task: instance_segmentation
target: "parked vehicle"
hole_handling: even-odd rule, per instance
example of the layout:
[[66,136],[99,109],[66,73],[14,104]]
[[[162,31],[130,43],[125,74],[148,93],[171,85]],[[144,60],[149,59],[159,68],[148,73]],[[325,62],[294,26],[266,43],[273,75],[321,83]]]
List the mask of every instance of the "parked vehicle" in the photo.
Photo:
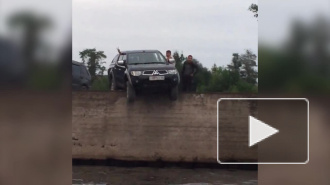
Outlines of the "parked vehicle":
[[90,89],[91,85],[91,76],[86,67],[86,66],[79,62],[73,61],[72,62],[72,89],[75,90],[86,90]]
[[126,89],[127,93],[127,98],[129,102],[133,102],[136,96],[136,91],[140,91],[144,88],[157,88],[164,87],[168,90],[171,100],[176,100],[178,96],[178,86],[180,82],[180,78],[178,72],[174,66],[168,64],[164,56],[157,50],[136,50],[134,51],[124,51],[119,54],[115,56],[108,70],[109,81],[111,85],[111,89],[115,90],[119,88]]

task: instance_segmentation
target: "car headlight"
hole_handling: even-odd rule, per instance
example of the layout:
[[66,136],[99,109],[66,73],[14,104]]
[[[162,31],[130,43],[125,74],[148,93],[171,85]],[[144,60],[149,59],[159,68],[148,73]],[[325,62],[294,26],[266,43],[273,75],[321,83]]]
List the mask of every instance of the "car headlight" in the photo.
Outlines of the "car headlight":
[[139,76],[143,73],[140,71],[131,71],[131,75],[134,76]]
[[169,70],[167,71],[169,75],[170,74],[177,74],[179,72],[175,69],[173,70]]

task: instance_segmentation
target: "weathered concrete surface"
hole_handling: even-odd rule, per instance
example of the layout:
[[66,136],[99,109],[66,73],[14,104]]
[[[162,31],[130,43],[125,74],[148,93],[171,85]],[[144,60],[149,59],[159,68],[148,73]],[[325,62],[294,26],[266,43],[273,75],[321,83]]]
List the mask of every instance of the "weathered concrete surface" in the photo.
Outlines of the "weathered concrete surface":
[[[246,97],[249,95],[233,94],[207,94],[203,95],[191,94],[187,94],[181,95],[178,101],[173,102],[163,95],[150,95],[143,97],[139,96],[133,104],[126,104],[125,92],[74,92],[72,95],[72,138],[73,142],[72,151],[72,157],[75,159],[104,159],[109,158],[123,160],[138,160],[155,161],[159,160],[168,161],[205,162],[216,162],[217,154],[217,101],[219,98],[232,97]],[[255,160],[257,155],[255,150],[249,153],[239,151],[239,149],[234,152],[222,153],[222,158],[235,158],[243,160]],[[236,132],[235,128],[227,131],[228,137],[228,142],[248,142],[248,133]],[[231,119],[222,119],[221,125],[229,128],[233,128],[233,124],[240,125],[247,127],[246,122],[238,119],[233,123]],[[247,105],[240,105],[238,104],[234,107],[240,112],[251,111]],[[226,151],[226,142],[222,141],[220,145],[222,150]],[[226,115],[237,114],[227,110]]]

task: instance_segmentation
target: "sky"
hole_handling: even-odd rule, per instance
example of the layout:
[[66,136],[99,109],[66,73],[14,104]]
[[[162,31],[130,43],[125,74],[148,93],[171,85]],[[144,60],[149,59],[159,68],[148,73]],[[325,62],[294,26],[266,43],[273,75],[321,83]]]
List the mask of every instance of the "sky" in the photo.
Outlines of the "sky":
[[282,42],[289,39],[291,37],[290,32],[292,28],[293,24],[296,20],[306,24],[310,24],[314,22],[321,17],[330,20],[330,0],[288,0],[281,2],[277,0],[263,0],[258,2],[259,8],[259,16],[258,21],[259,25],[258,30],[259,38],[259,42],[274,46],[281,46]]
[[70,43],[72,22],[71,17],[72,7],[71,3],[67,0],[52,0],[45,3],[41,0],[1,0],[0,5],[0,37],[11,39],[15,41],[16,36],[14,31],[8,26],[7,21],[11,16],[25,12],[30,12],[35,16],[39,18],[45,18],[49,20],[51,24],[51,26],[45,30],[42,35],[38,36],[43,38],[42,39],[47,45],[51,51],[46,52],[48,56],[58,62],[58,58],[60,58],[63,51],[67,46]]
[[[297,19],[306,22],[313,22],[318,16],[330,18],[330,0],[287,0],[281,3],[277,0],[265,0],[259,1],[253,0],[171,0],[73,0],[72,4],[66,0],[49,1],[45,3],[39,2],[42,0],[2,0],[0,8],[0,36],[9,36],[11,32],[6,25],[7,16],[27,10],[34,12],[39,16],[49,17],[54,24],[45,37],[56,50],[54,56],[70,42],[70,33],[72,27],[72,41],[73,51],[72,55],[74,60],[80,61],[79,52],[87,48],[94,48],[104,51],[107,56],[106,68],[117,53],[116,48],[119,47],[123,50],[138,49],[157,49],[164,53],[167,49],[182,52],[186,55],[191,54],[205,66],[210,67],[215,63],[221,66],[225,66],[231,62],[232,53],[244,53],[245,49],[250,49],[257,54],[258,50],[258,42],[278,45],[289,36],[293,20]],[[246,9],[253,3],[259,4],[259,19],[254,18],[252,13]]]
[[111,61],[117,53],[116,48],[119,47],[122,51],[126,50],[155,49],[160,51],[165,55],[165,50],[178,51],[186,56],[190,54],[196,59],[200,61],[204,66],[210,68],[214,64],[221,66],[225,66],[231,62],[233,53],[244,53],[247,48],[257,54],[258,50],[258,20],[253,17],[253,13],[247,10],[252,3],[258,4],[256,0],[209,0],[205,1],[199,0],[111,0],[73,0],[72,9],[72,52],[73,60],[80,61],[79,51],[89,48],[95,48],[98,50],[104,51],[107,56],[105,67],[108,67]]

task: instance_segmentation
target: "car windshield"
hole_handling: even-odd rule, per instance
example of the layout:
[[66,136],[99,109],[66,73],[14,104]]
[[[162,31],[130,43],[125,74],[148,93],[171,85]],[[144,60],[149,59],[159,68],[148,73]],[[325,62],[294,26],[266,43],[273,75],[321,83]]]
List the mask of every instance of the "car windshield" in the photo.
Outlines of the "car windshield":
[[156,63],[162,64],[166,63],[166,61],[164,57],[161,53],[157,52],[142,52],[138,53],[129,53],[128,56],[128,61],[127,59],[128,64],[158,64]]

